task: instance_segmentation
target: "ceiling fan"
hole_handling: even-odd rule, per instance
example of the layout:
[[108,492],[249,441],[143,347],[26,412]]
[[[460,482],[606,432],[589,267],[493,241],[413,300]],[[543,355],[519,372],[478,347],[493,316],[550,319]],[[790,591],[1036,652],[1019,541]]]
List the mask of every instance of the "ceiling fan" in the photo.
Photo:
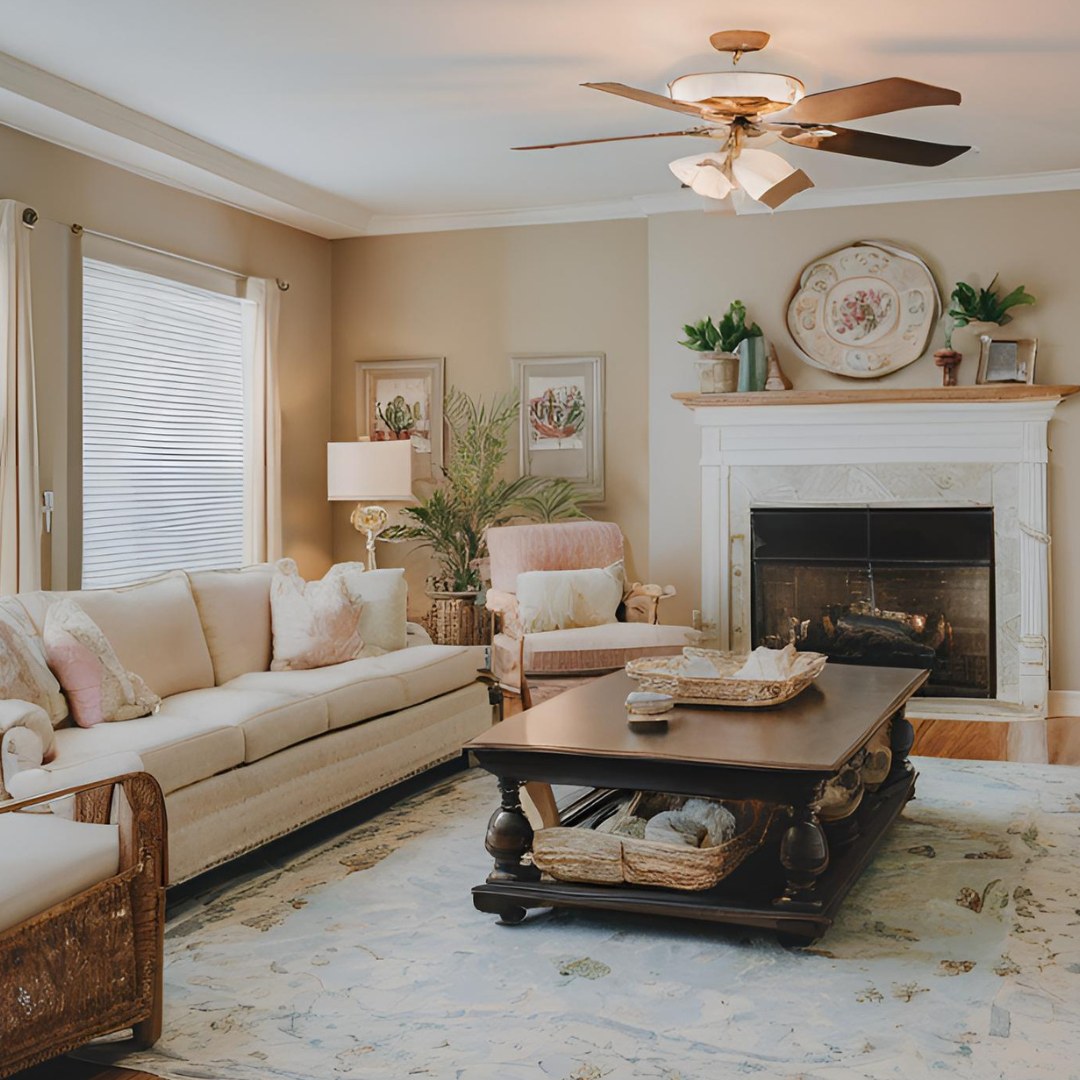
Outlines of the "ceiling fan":
[[681,182],[703,196],[720,200],[741,189],[747,196],[773,209],[814,184],[808,175],[765,147],[778,141],[810,149],[919,166],[939,166],[966,152],[971,147],[928,142],[837,126],[842,122],[923,106],[960,104],[961,95],[956,91],[896,76],[805,96],[804,83],[791,75],[734,70],[743,54],[763,49],[771,37],[763,31],[732,30],[714,33],[709,41],[718,51],[732,53],[733,71],[683,75],[668,84],[669,97],[609,81],[581,85],[696,118],[700,125],[679,131],[513,147],[521,151],[643,139],[691,136],[719,142],[716,150],[673,160],[668,167]]

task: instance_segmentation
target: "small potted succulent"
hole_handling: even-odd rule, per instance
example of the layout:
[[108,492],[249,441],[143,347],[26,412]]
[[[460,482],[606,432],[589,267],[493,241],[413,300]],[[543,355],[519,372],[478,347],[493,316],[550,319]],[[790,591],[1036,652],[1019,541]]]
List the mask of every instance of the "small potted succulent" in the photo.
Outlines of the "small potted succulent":
[[[1036,299],[1021,285],[1003,297],[997,285],[999,274],[995,275],[989,286],[977,291],[968,283],[958,282],[951,296],[951,306],[948,314],[956,328],[967,327],[978,337],[1006,324],[1011,321],[1012,316],[1007,313],[1010,308],[1023,305],[1033,305]],[[951,340],[947,346],[951,347]]]
[[388,404],[376,403],[376,415],[388,429],[388,433],[377,433],[376,438],[403,440],[409,439],[422,418],[422,410],[419,402],[409,405],[401,395],[397,395]]
[[738,390],[740,358],[737,351],[741,341],[762,336],[762,331],[756,323],[746,324],[747,309],[740,300],[732,302],[726,314],[715,323],[711,316],[683,328],[687,338],[679,343],[701,355],[695,363],[702,393],[730,393]]

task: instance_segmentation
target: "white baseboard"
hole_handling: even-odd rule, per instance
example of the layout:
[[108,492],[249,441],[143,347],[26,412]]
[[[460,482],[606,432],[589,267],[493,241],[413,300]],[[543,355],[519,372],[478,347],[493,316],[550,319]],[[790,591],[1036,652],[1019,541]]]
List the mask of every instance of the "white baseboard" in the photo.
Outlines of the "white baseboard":
[[1080,717],[1080,690],[1052,690],[1049,692],[1048,711],[1048,717]]

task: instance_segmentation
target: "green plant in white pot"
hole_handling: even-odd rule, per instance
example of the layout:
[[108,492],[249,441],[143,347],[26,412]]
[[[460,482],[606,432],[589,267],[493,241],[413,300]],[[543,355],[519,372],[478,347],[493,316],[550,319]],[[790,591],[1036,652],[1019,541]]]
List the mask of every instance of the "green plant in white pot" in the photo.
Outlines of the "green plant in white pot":
[[746,324],[747,308],[740,300],[732,301],[726,314],[714,324],[712,317],[684,326],[686,337],[680,344],[700,354],[700,359],[695,362],[702,393],[728,393],[737,391],[739,380],[739,357],[736,350],[744,339],[763,336],[757,323]]
[[947,315],[952,319],[954,328],[966,327],[977,336],[987,333],[1010,322],[1013,317],[1006,313],[1013,307],[1035,304],[1035,299],[1022,284],[1003,297],[997,285],[999,274],[995,275],[989,286],[978,290],[964,282],[958,282],[951,296],[951,305]]

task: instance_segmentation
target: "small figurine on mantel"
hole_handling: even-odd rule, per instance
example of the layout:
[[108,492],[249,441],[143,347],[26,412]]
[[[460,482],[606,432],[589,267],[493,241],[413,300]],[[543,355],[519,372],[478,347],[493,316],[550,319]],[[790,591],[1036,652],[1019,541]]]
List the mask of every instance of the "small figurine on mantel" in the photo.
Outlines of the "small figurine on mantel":
[[952,333],[959,324],[950,313],[945,320],[945,348],[934,353],[935,362],[942,370],[942,387],[954,387],[958,385],[957,369],[962,359],[962,354],[952,348]]
[[776,350],[772,342],[768,342],[768,359],[767,374],[764,389],[768,391],[790,390],[793,386],[791,380],[785,375],[780,366]]

